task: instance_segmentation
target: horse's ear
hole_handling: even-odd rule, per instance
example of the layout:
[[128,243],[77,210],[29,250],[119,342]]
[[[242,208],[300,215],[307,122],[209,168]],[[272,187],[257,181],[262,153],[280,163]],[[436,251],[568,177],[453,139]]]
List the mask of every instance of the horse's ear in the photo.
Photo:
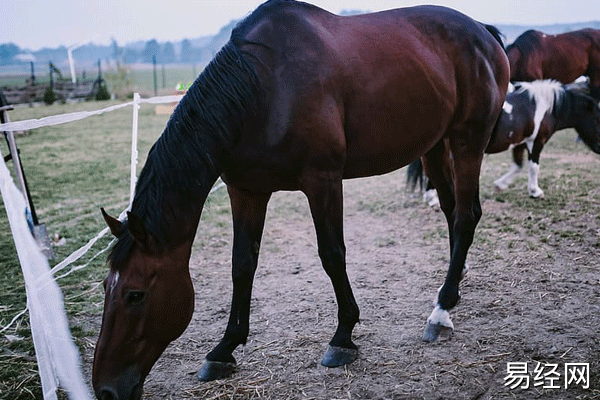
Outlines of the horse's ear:
[[102,209],[101,207],[101,212],[103,217],[111,232],[114,236],[118,238],[123,232],[123,223],[117,219],[107,214],[103,207]]
[[129,231],[132,236],[138,245],[140,245],[143,249],[150,250],[152,247],[152,240],[151,236],[148,232],[142,220],[134,214],[130,212],[127,212],[127,223]]

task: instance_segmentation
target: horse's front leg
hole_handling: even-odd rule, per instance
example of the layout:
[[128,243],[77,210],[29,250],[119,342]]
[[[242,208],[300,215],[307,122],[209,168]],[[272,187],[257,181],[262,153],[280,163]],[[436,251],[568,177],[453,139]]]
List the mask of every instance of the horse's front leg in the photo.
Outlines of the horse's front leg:
[[537,141],[533,144],[533,148],[529,156],[529,166],[528,187],[528,191],[529,195],[533,198],[539,198],[544,197],[544,193],[542,189],[538,186],[539,166],[540,155],[543,148],[543,144]]
[[229,321],[224,336],[220,342],[208,355],[198,375],[200,380],[209,381],[226,377],[233,373],[236,363],[232,353],[238,345],[246,343],[249,332],[249,318],[252,286],[258,260],[260,243],[263,230],[267,206],[271,194],[255,194],[236,189],[229,186],[228,188],[231,204],[234,230],[232,264],[233,294]]
[[513,163],[507,173],[495,181],[494,182],[496,189],[500,191],[505,190],[513,183],[515,177],[521,170],[523,166],[523,154],[526,148],[526,144],[521,144],[516,146],[512,149],[513,157]]
[[358,347],[352,342],[351,337],[354,326],[359,320],[359,310],[352,291],[346,271],[345,248],[343,233],[343,199],[341,178],[337,179],[318,179],[303,182],[303,190],[308,199],[316,231],[318,246],[318,252],[323,266],[333,285],[338,306],[338,327],[321,362],[326,367],[336,367],[351,363],[358,357]]

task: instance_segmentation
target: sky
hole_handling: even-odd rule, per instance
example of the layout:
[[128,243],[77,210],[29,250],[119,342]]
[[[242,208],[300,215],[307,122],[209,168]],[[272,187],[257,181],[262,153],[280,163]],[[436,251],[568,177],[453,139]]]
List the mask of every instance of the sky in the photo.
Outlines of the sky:
[[[263,0],[58,0],[4,0],[0,14],[0,43],[12,42],[25,49],[36,50],[45,47],[68,46],[87,43],[108,44],[113,37],[120,46],[133,41],[156,39],[160,42],[173,41],[215,34],[223,26],[235,19],[241,19],[258,6]],[[374,11],[423,4],[437,4],[452,7],[484,23],[499,24],[540,25],[559,23],[585,22],[600,19],[600,9],[597,0],[501,0],[497,1],[479,0],[441,0],[437,1],[385,0],[309,0],[307,1],[335,13],[345,10],[365,10]]]

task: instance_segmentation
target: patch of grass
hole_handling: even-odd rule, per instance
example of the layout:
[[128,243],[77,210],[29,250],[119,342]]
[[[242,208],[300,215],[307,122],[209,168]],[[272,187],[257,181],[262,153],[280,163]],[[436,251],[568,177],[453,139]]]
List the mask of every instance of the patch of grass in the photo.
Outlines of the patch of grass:
[[557,241],[583,242],[589,221],[598,219],[597,209],[600,202],[600,190],[597,182],[598,158],[581,143],[576,141],[576,134],[574,130],[566,130],[555,134],[545,147],[541,157],[539,185],[545,193],[545,197],[537,199],[530,198],[527,193],[527,178],[526,167],[510,188],[500,193],[490,196],[493,181],[503,174],[508,167],[512,155],[508,152],[486,157],[482,169],[483,198],[507,205],[510,209],[501,215],[495,214],[493,223],[484,226],[499,224],[498,232],[518,234],[521,228],[527,237],[548,245],[555,245]]

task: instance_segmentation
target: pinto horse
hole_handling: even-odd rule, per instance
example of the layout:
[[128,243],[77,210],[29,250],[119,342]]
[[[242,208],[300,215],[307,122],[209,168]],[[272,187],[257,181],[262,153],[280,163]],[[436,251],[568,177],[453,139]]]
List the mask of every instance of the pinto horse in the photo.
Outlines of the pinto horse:
[[[191,249],[207,194],[219,175],[226,182],[231,203],[234,230],[232,264],[233,291],[229,322],[221,342],[208,354],[198,376],[202,381],[226,377],[235,369],[234,348],[247,342],[252,284],[256,269],[267,204],[273,191],[300,190],[307,196],[316,232],[320,260],[333,285],[338,307],[338,326],[321,363],[332,368],[352,362],[359,354],[351,336],[360,314],[346,271],[342,203],[342,180],[388,173],[423,155],[441,197],[450,232],[451,258],[448,273],[424,332],[426,342],[449,336],[453,327],[448,313],[459,301],[459,281],[481,212],[478,183],[483,153],[501,111],[509,80],[509,64],[496,29],[479,23],[453,10],[431,5],[342,18],[306,3],[287,0],[271,0],[260,6],[234,29],[230,39],[195,81],[174,112],[157,142],[153,145],[139,177],[132,206],[124,222],[102,213],[112,233],[118,238],[109,256],[110,269],[106,278],[104,311],[93,363],[92,383],[98,399],[140,399],[146,375],[165,348],[185,331],[194,310],[194,294],[189,268]],[[453,156],[452,166],[444,165],[446,146]],[[454,179],[448,180],[442,171],[452,167]]]
[[[528,193],[533,198],[543,197],[544,193],[538,186],[539,162],[542,149],[555,132],[567,128],[574,128],[584,143],[595,153],[600,154],[600,108],[596,100],[588,95],[589,89],[586,85],[575,84],[565,85],[553,80],[542,80],[530,82],[519,82],[515,84],[516,89],[507,94],[502,113],[486,151],[488,155],[512,149],[514,163],[506,174],[493,183],[498,190],[506,190],[523,167],[523,154],[526,149],[529,157]],[[407,173],[407,181],[412,190],[419,183],[423,190],[425,178],[420,159],[410,163]],[[434,189],[427,183],[426,194]]]
[[548,79],[553,79],[566,84],[573,82],[580,76],[589,76],[591,93],[594,98],[600,99],[600,30],[588,29],[583,29],[556,35],[551,35],[535,30],[528,30],[522,34],[511,44],[506,49],[510,64],[511,81],[530,81]]
[[574,128],[582,140],[593,152],[600,154],[600,108],[595,100],[583,92],[578,86],[564,85],[551,80],[529,82],[520,82],[516,84],[516,90],[507,95],[499,122],[485,153],[491,154],[501,152],[512,148],[514,164],[507,173],[493,183],[500,190],[506,189],[512,182],[516,173],[522,169],[525,148],[529,155],[529,176],[528,191],[530,196],[535,198],[542,197],[545,193],[538,187],[539,162],[540,154],[545,144],[556,131],[567,128]]

